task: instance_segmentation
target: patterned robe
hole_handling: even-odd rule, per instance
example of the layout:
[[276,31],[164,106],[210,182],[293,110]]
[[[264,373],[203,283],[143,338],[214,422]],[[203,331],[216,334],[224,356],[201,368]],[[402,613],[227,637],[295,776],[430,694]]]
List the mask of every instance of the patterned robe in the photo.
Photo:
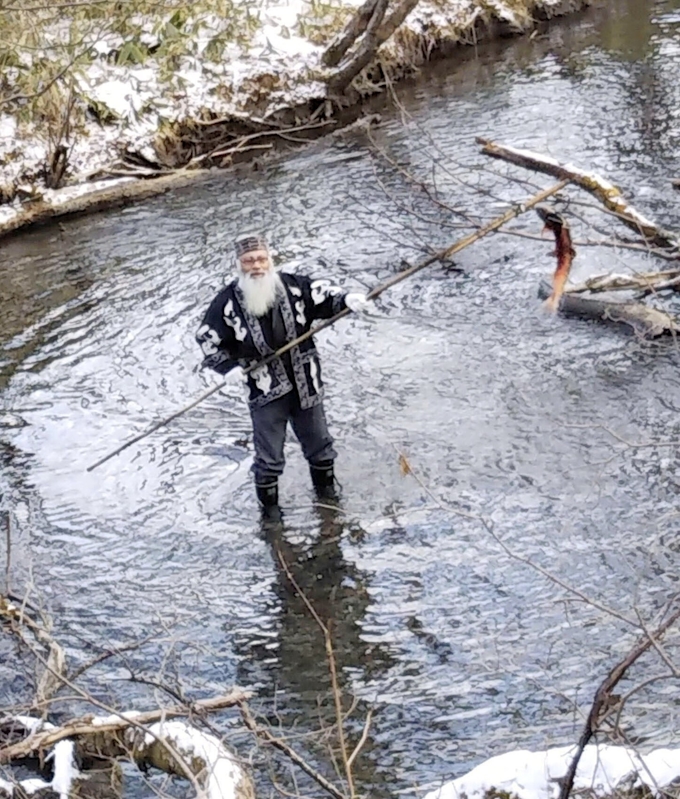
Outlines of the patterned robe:
[[[210,305],[196,336],[204,355],[203,365],[224,375],[237,365],[247,368],[275,351],[267,343],[260,320],[247,310],[244,296],[236,279],[220,292]],[[324,392],[319,359],[313,339],[310,338],[290,351],[295,387],[289,377],[280,357],[248,374],[249,399],[251,407],[260,407],[287,394],[296,387],[302,409],[310,408],[322,401]],[[307,332],[315,320],[329,318],[344,309],[346,292],[325,279],[311,279],[306,276],[280,273],[283,286],[278,299],[288,342]]]

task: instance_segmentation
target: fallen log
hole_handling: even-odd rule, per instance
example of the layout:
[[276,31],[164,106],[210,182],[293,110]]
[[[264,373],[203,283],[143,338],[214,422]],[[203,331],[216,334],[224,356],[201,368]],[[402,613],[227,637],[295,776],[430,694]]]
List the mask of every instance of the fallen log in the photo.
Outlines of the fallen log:
[[[6,763],[27,758],[52,746],[46,758],[54,761],[53,777],[50,782],[34,778],[18,783],[19,788],[31,794],[31,789],[50,790],[67,799],[74,794],[78,781],[88,779],[88,770],[79,771],[75,761],[92,761],[101,765],[102,761],[128,759],[144,767],[153,767],[168,773],[190,778],[197,792],[204,799],[254,799],[254,789],[251,778],[239,763],[235,755],[214,735],[191,725],[187,721],[169,720],[173,715],[189,715],[190,708],[169,708],[142,713],[134,711],[114,716],[78,719],[59,727],[30,716],[12,716],[0,720],[0,738],[12,740],[11,744],[0,749],[0,762]],[[194,710],[212,710],[243,702],[248,694],[237,690],[226,696],[194,703]],[[15,794],[13,783],[0,779],[0,791],[11,797]]]
[[[92,715],[74,719],[58,726],[34,715],[9,714],[0,718],[0,766],[40,756],[41,762],[52,761],[53,776],[50,782],[37,778],[10,781],[0,778],[0,797],[19,798],[41,791],[55,793],[62,799],[82,794],[80,782],[88,780],[88,774],[79,772],[76,762],[93,761],[101,774],[102,761],[129,759],[141,766],[150,766],[189,779],[199,799],[254,799],[254,790],[251,778],[231,751],[216,737],[176,717],[202,716],[211,712],[243,703],[251,694],[238,688],[225,695],[188,702],[182,705],[143,712],[137,711],[117,712],[77,687],[67,675],[66,657],[63,649],[51,635],[51,619],[42,613],[38,620],[28,615],[27,609],[0,595],[0,618],[19,639],[29,647],[42,668],[33,707],[40,710],[64,684],[88,702],[106,710],[110,715],[97,717]],[[27,633],[36,641],[34,645]]]
[[617,215],[621,221],[645,239],[645,243],[666,249],[677,250],[680,259],[680,233],[663,228],[639,212],[627,202],[620,189],[605,178],[596,173],[581,169],[570,164],[563,164],[552,158],[526,150],[502,145],[485,138],[477,137],[476,142],[481,145],[483,154],[562,179],[568,180],[590,192],[610,211]]
[[177,170],[151,179],[144,179],[131,177],[108,181],[98,181],[91,184],[83,184],[77,187],[68,187],[55,193],[56,201],[40,199],[22,206],[14,212],[0,216],[0,238],[8,235],[27,227],[46,223],[64,217],[107,210],[123,206],[179,188],[206,175],[204,171]]
[[0,748],[0,764],[5,764],[15,759],[27,757],[43,749],[49,748],[61,740],[88,735],[97,735],[103,733],[118,732],[132,726],[137,727],[158,722],[163,719],[186,716],[193,712],[199,714],[235,706],[249,698],[250,693],[236,689],[227,695],[203,700],[199,700],[188,706],[178,706],[143,712],[135,711],[102,717],[90,716],[69,721],[59,727],[46,725],[18,743]]
[[[560,300],[558,310],[565,315],[615,324],[622,324],[628,326],[634,334],[646,339],[659,337],[664,334],[680,332],[680,322],[671,315],[637,302],[621,302],[598,298],[588,297],[567,291],[563,294]],[[539,299],[546,300],[552,295],[552,288],[547,281],[541,281],[538,292]]]
[[672,288],[680,288],[680,269],[629,275],[612,273],[594,276],[575,286],[570,287],[567,291],[571,294],[589,292],[618,291],[633,291],[654,292]]

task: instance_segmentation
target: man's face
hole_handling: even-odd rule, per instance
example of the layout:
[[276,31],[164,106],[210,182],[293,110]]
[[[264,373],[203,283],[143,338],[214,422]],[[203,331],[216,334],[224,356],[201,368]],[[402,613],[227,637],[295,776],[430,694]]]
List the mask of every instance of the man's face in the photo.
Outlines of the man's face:
[[246,275],[252,278],[260,278],[267,274],[271,268],[271,259],[267,250],[263,249],[258,249],[247,252],[239,258],[242,272]]

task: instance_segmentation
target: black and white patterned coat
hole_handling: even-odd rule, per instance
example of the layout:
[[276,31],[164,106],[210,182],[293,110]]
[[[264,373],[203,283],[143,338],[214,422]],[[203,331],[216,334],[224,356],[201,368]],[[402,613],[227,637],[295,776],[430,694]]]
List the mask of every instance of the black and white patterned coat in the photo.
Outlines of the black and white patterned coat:
[[[237,365],[247,368],[274,352],[266,341],[260,321],[247,310],[244,295],[235,279],[216,296],[205,315],[196,336],[204,355],[203,366],[224,375]],[[326,279],[311,279],[305,276],[280,272],[283,288],[278,295],[287,341],[291,341],[309,330],[315,320],[329,318],[345,308],[346,292]],[[324,393],[319,360],[314,341],[310,338],[290,351],[294,378],[302,409],[307,409],[321,402]],[[292,391],[293,387],[281,359],[277,358],[270,363],[250,372],[248,376],[249,400],[252,407],[260,407]]]

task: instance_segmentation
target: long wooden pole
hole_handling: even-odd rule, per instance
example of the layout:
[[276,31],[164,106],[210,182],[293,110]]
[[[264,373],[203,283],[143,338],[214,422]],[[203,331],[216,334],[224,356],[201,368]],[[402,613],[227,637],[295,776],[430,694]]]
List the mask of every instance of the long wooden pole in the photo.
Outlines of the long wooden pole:
[[[434,263],[448,258],[471,245],[564,188],[571,181],[563,180],[553,186],[538,193],[525,202],[512,207],[503,215],[424,260],[402,271],[372,289],[367,296],[371,300],[377,298],[388,289],[401,282]],[[90,472],[110,459],[195,407],[221,389],[226,385],[226,381],[205,392],[192,402],[174,413],[151,426],[148,430],[133,437],[116,449],[88,467],[86,471]],[[262,360],[244,370],[246,374],[269,363],[349,314],[350,310],[346,308],[290,342]]]

